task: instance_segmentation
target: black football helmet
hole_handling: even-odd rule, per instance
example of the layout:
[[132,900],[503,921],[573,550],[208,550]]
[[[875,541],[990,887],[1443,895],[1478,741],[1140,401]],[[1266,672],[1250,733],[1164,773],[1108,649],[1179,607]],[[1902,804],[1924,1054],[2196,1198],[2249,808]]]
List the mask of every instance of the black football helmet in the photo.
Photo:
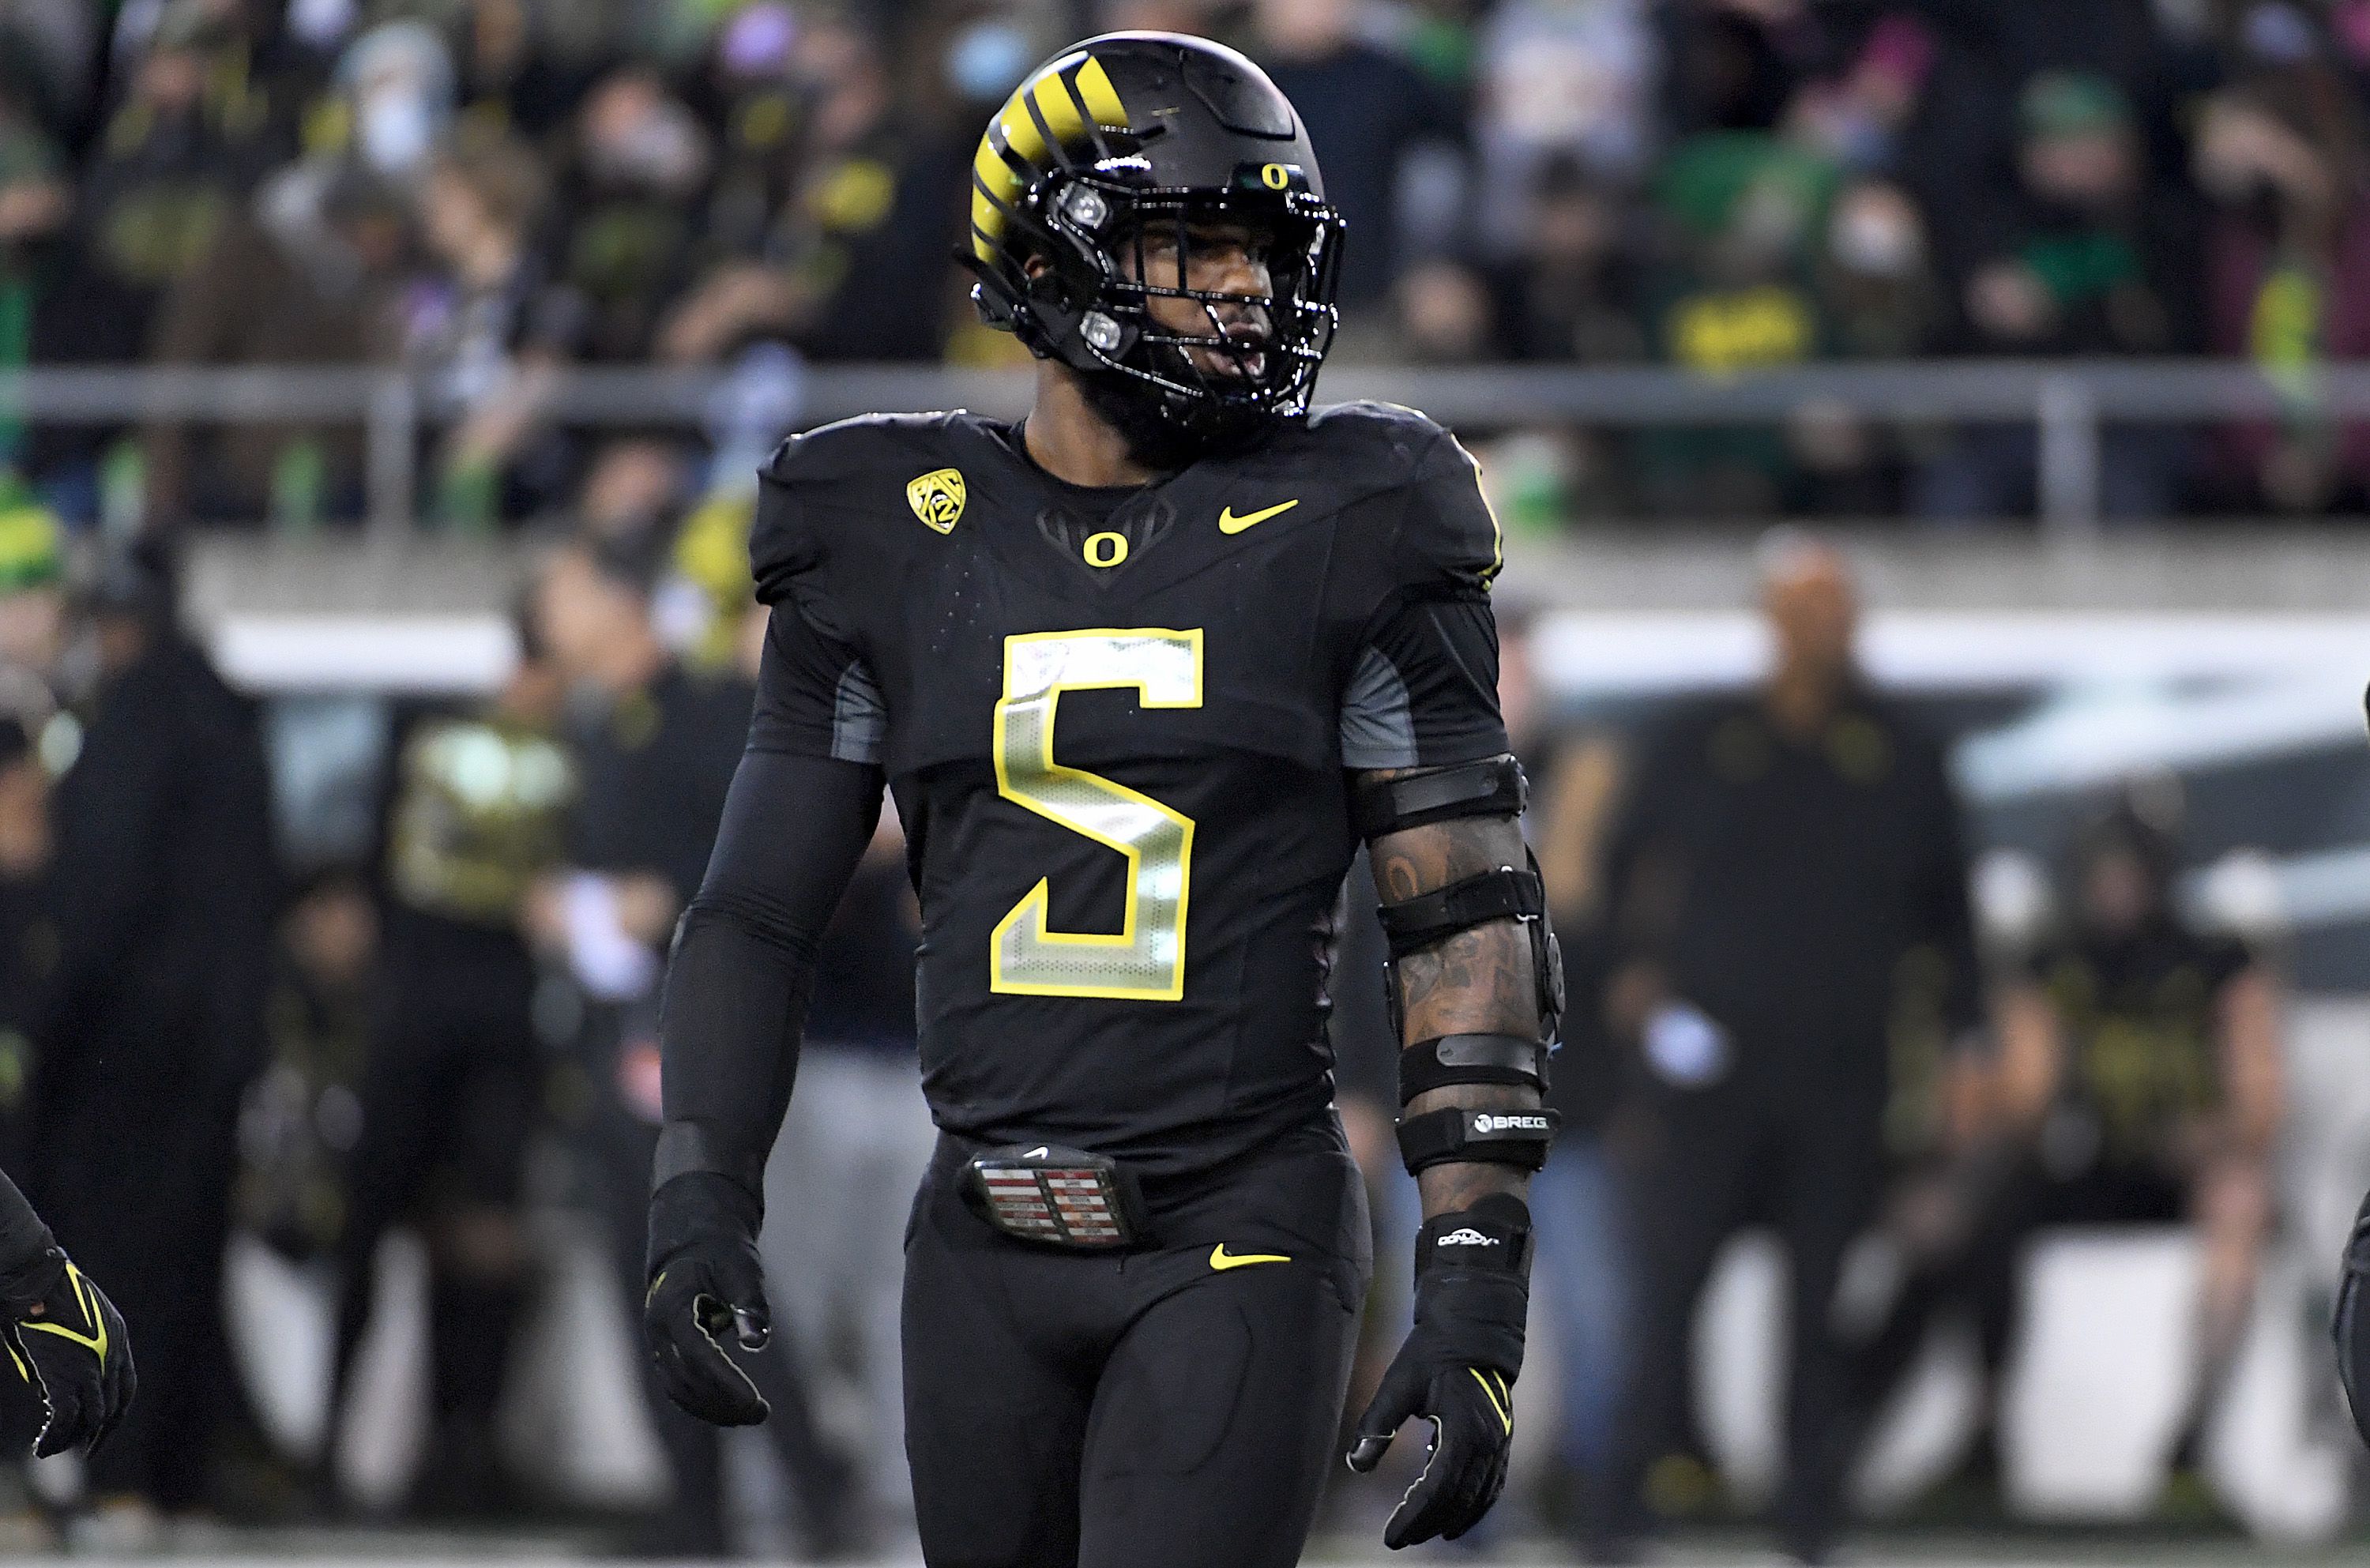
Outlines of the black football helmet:
[[[975,153],[970,248],[960,256],[978,278],[972,296],[988,325],[1013,331],[1039,357],[1054,358],[1082,375],[1099,408],[1120,399],[1198,443],[1222,439],[1273,419],[1304,415],[1338,319],[1333,302],[1344,224],[1326,201],[1312,144],[1290,102],[1258,66],[1236,52],[1198,38],[1163,33],[1113,33],[1082,41],[1030,74],[989,125]],[[1244,226],[1261,241],[1273,293],[1264,297],[1190,289],[1185,273],[1189,232],[1210,225]],[[1149,306],[1158,296],[1199,302],[1208,329],[1179,331],[1156,320]],[[1154,278],[1144,266],[1146,236],[1174,239],[1175,275]],[[1241,331],[1248,306],[1263,309],[1267,334]]]

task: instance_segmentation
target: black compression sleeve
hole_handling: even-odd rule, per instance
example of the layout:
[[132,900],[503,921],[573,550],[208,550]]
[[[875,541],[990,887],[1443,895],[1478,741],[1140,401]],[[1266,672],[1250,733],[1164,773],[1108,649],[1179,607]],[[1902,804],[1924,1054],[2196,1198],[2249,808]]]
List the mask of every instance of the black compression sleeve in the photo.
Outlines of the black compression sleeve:
[[26,1307],[48,1295],[59,1264],[52,1235],[17,1188],[4,1173],[0,1173],[0,1306],[15,1309]]
[[884,778],[872,765],[754,749],[744,755],[733,779],[706,878],[679,926],[664,990],[662,1022],[663,1124],[653,1175],[654,1186],[693,1170],[720,1172],[761,1195],[764,1166],[789,1099],[816,948],[878,821]]

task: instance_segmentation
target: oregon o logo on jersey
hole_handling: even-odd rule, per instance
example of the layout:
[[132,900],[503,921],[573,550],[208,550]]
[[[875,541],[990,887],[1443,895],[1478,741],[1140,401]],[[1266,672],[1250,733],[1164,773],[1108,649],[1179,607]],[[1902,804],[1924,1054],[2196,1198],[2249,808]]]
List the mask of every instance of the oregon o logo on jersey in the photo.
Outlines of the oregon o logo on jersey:
[[917,519],[941,535],[949,533],[962,515],[967,497],[966,484],[960,470],[949,467],[925,474],[911,480],[906,487],[907,499]]

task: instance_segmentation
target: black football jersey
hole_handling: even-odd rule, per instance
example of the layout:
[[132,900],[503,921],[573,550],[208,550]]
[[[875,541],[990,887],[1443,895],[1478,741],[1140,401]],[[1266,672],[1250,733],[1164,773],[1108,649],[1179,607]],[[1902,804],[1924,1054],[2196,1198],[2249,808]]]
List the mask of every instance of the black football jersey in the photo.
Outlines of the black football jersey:
[[863,418],[791,439],[766,469],[751,549],[761,598],[775,606],[751,745],[880,765],[903,815],[923,918],[915,997],[925,1089],[941,1126],[984,1142],[1050,1141],[1116,1155],[1162,1175],[1214,1165],[1323,1110],[1332,1092],[1323,1030],[1336,894],[1353,850],[1346,771],[1469,761],[1508,749],[1495,698],[1497,647],[1486,594],[1501,546],[1469,457],[1442,428],[1403,409],[1352,404],[1322,411],[1258,447],[1127,490],[1082,490],[1051,478],[1029,460],[1017,428],[962,414]]

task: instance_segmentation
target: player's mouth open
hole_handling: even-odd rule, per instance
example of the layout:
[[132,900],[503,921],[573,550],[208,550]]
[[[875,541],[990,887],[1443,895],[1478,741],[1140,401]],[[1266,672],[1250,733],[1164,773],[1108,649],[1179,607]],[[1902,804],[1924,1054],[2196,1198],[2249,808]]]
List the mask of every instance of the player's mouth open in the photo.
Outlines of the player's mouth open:
[[1229,328],[1225,335],[1230,348],[1225,351],[1211,351],[1208,354],[1212,370],[1220,375],[1254,381],[1263,378],[1266,368],[1266,349],[1270,336],[1265,330],[1253,327]]

